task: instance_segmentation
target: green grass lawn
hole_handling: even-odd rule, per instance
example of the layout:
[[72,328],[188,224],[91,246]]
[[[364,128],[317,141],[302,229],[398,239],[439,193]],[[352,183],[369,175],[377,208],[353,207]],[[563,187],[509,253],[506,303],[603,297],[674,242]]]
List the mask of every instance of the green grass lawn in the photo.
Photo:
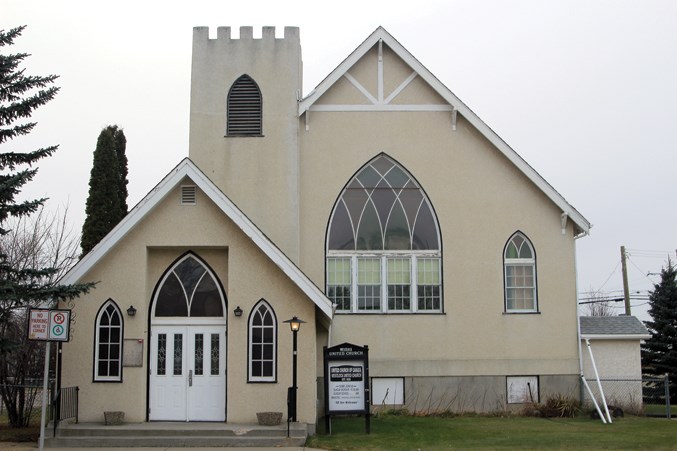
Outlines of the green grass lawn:
[[[677,421],[656,418],[630,417],[616,419],[613,424],[604,424],[600,421],[586,418],[564,419],[547,419],[543,418],[460,416],[451,418],[396,416],[372,417],[370,435],[365,434],[364,417],[332,419],[332,436],[323,435],[322,430],[308,440],[306,446],[335,450],[413,450],[458,449],[582,449],[677,449]],[[323,423],[318,427],[323,430]]]
[[[657,416],[655,415],[666,416],[666,406],[663,404],[644,404],[644,411],[646,415],[652,415]],[[677,405],[671,405],[670,408],[671,412],[671,416],[677,418]]]

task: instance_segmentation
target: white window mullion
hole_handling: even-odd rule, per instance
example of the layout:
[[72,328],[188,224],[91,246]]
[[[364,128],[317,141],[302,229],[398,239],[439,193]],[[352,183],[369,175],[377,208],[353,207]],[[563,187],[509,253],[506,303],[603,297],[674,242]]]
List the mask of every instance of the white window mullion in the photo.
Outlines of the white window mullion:
[[388,296],[387,263],[387,256],[382,254],[381,258],[381,268],[380,266],[381,274],[381,312],[386,313],[388,312]]
[[411,311],[415,314],[418,310],[418,292],[417,288],[418,284],[417,275],[418,275],[417,268],[417,259],[416,255],[412,255],[411,260],[411,289],[410,287],[411,295],[410,293],[411,301]]
[[358,310],[358,279],[357,256],[353,255],[351,258],[351,276],[352,274],[351,283],[351,296],[352,300],[351,305],[351,313],[356,313]]

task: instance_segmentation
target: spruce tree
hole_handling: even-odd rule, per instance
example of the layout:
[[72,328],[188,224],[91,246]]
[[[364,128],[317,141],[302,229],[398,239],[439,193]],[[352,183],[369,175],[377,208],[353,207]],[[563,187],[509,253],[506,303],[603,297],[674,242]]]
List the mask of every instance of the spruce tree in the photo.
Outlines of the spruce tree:
[[116,147],[116,136],[117,126],[108,126],[102,130],[98,138],[96,148],[93,155],[93,164],[90,177],[88,198],[86,204],[86,218],[83,225],[81,246],[84,254],[88,253],[106,234],[111,231],[124,216],[120,195],[120,169]]
[[[34,110],[52,100],[60,88],[52,85],[58,77],[54,75],[44,76],[25,75],[25,70],[18,67],[29,54],[23,53],[6,53],[5,48],[13,44],[15,39],[20,36],[26,26],[21,26],[7,31],[0,29],[0,234],[5,235],[9,232],[7,220],[12,217],[28,216],[44,203],[46,199],[37,199],[20,201],[16,199],[24,185],[32,179],[37,172],[36,164],[43,158],[50,156],[56,151],[58,146],[50,146],[27,152],[18,151],[5,147],[15,138],[29,134],[37,124],[29,120]],[[59,269],[50,267],[26,268],[18,268],[13,266],[4,250],[0,248],[0,360],[5,360],[7,352],[11,351],[16,343],[4,333],[17,308],[63,300],[72,299],[90,288],[92,284],[62,285],[47,280]]]
[[645,323],[652,337],[642,346],[643,373],[654,376],[663,376],[666,372],[670,374],[670,396],[672,404],[677,402],[677,269],[669,259],[667,265],[661,271],[661,282],[654,285],[654,289],[649,298],[650,307],[648,312],[652,319]]

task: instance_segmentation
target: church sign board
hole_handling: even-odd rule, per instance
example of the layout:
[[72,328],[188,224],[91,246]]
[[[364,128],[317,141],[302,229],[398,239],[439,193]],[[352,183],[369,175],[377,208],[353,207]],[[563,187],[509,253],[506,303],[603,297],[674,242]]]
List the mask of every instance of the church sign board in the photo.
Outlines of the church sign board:
[[340,414],[364,414],[366,421],[366,429],[369,434],[370,412],[370,399],[368,357],[368,346],[362,347],[347,343],[328,348],[324,346],[325,415],[327,430],[329,433],[331,428],[330,416]]

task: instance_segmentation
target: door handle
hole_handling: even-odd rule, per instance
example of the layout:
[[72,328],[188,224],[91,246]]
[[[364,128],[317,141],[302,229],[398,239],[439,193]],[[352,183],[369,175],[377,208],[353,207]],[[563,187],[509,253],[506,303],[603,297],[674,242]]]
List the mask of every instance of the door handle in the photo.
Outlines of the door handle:
[[193,371],[194,370],[189,370],[189,376],[188,380],[189,384],[189,387],[192,387]]

